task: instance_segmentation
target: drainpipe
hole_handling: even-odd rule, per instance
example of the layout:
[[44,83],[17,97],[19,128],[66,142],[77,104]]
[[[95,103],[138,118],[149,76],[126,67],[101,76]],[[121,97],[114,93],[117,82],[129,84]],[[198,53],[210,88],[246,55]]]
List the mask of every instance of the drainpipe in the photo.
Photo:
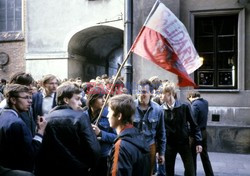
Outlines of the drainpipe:
[[[124,55],[125,57],[130,48],[132,44],[132,0],[125,0],[124,19]],[[129,58],[125,64],[124,69],[125,67],[125,75],[124,79],[125,81],[125,85],[128,90],[128,93],[131,94],[132,94],[132,80],[133,72],[132,61],[132,57],[130,54]]]

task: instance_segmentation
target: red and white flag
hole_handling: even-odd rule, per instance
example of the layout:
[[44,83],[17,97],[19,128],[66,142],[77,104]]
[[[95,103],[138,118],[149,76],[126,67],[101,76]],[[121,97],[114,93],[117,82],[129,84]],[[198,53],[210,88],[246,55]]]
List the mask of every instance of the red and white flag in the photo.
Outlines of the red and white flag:
[[192,79],[188,74],[192,73],[202,65],[196,50],[188,33],[185,27],[182,23],[164,4],[157,0],[146,20],[144,25],[141,30],[131,48],[131,51],[153,62],[158,65],[164,69],[169,71],[177,75],[179,79],[179,86],[183,87],[187,86],[191,86],[196,87],[196,85]]

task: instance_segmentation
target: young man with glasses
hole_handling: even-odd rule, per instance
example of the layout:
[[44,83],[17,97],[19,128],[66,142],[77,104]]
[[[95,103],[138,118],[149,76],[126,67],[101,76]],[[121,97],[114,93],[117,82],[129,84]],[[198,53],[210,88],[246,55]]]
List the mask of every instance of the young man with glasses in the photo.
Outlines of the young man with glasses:
[[[10,79],[10,83],[8,84],[18,84],[27,86],[29,88],[29,92],[32,93],[32,87],[34,83],[34,80],[31,74],[23,72],[18,72],[14,74],[13,74]],[[37,123],[35,119],[33,119],[33,114],[31,106],[28,111],[24,111],[19,113],[20,117],[25,123],[30,130],[32,134],[33,138],[35,135],[36,130],[37,126]],[[0,104],[0,110],[7,106],[7,103],[5,98]]]
[[152,96],[153,87],[151,83],[148,79],[144,79],[139,81],[137,97],[137,100],[135,100],[136,108],[135,117],[133,121],[134,126],[140,130],[140,132],[144,134],[146,140],[150,146],[151,168],[151,175],[153,174],[156,158],[156,153],[158,153],[158,157],[157,159],[159,164],[164,164],[165,158],[164,156],[165,152],[166,138],[164,122],[164,113],[162,108],[156,103],[151,100]]
[[9,84],[6,88],[5,93],[7,105],[2,111],[0,117],[0,161],[0,165],[6,168],[16,170],[33,171],[34,167],[34,161],[41,144],[42,138],[46,124],[46,121],[38,121],[38,129],[36,134],[33,139],[33,137],[30,130],[26,124],[20,116],[20,113],[28,111],[32,103],[32,99],[29,87],[23,85],[17,84]]

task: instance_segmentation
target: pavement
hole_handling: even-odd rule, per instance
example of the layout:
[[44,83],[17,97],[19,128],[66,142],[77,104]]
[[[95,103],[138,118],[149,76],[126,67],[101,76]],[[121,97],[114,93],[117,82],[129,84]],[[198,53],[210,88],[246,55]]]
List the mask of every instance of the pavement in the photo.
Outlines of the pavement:
[[[213,169],[214,173],[215,176],[250,176],[250,154],[241,154],[221,153],[209,152],[210,161]],[[182,161],[179,155],[177,155],[175,169],[175,176],[183,176],[184,171],[184,167],[183,166]],[[199,154],[197,157],[197,176],[205,176],[205,175],[202,164],[200,158]]]

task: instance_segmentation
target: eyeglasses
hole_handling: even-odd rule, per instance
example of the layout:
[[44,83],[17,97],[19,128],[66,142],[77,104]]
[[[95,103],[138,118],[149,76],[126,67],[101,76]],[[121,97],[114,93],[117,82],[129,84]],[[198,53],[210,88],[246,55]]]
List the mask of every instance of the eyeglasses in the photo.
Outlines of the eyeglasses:
[[30,96],[20,97],[22,96],[15,96],[16,98],[20,98],[28,100],[32,100],[32,97]]
[[138,93],[141,94],[145,94],[149,92],[150,91],[144,90],[138,90]]

